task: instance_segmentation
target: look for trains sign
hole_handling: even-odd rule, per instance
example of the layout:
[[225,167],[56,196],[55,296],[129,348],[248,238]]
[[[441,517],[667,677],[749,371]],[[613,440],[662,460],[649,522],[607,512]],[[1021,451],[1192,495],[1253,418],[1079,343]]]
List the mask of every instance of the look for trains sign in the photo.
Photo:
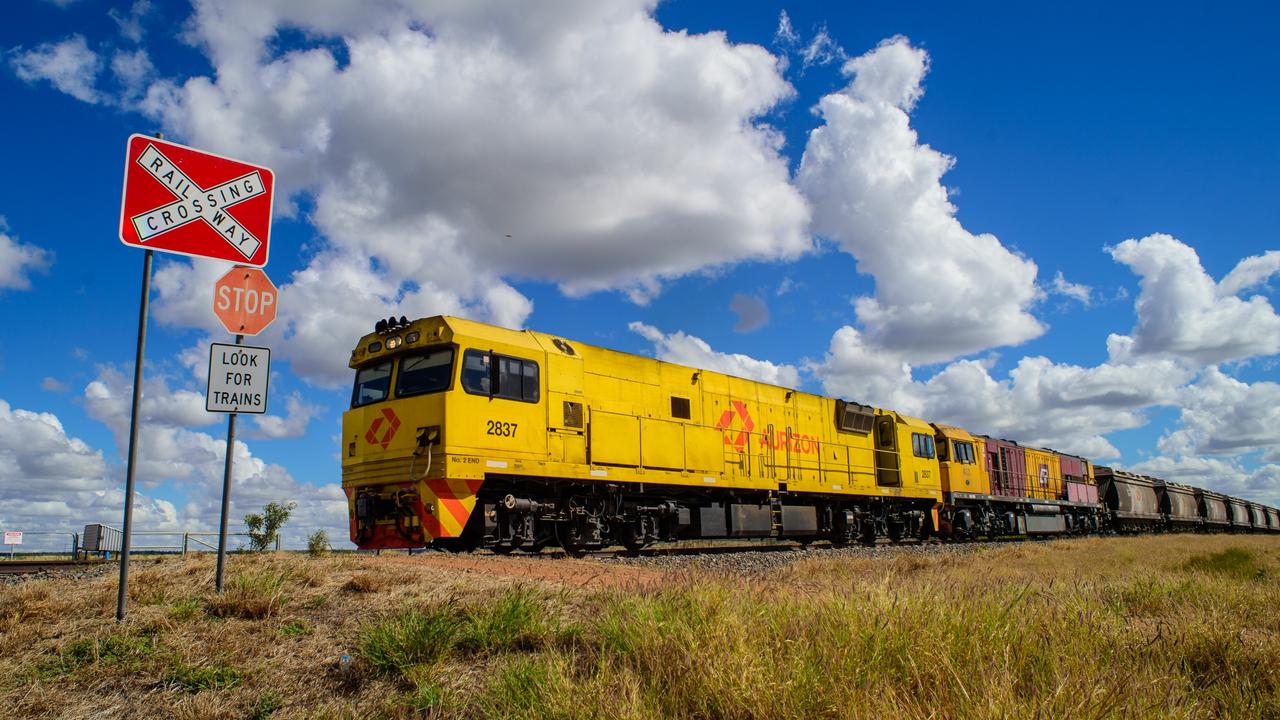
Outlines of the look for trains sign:
[[136,133],[128,139],[120,232],[120,238],[125,244],[159,251],[224,260],[260,268],[267,263],[274,177],[269,169]]

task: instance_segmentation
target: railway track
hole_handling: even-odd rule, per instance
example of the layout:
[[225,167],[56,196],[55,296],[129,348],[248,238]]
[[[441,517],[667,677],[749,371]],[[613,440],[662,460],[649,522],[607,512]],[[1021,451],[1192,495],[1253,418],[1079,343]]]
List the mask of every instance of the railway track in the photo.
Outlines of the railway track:
[[[582,554],[584,558],[697,556],[748,553],[797,552],[809,550],[840,549],[825,543],[808,545],[797,543],[788,544],[747,544],[658,547],[648,547],[635,551],[617,548],[588,551]],[[570,556],[561,548],[547,548],[538,552],[529,552],[521,550],[500,553],[485,551],[476,554],[533,558],[560,558]],[[930,543],[912,540],[893,543],[879,543],[880,547],[912,546]]]
[[0,575],[19,574],[27,574],[59,570],[89,568],[102,565],[104,561],[38,560],[16,560],[12,561],[0,561]]

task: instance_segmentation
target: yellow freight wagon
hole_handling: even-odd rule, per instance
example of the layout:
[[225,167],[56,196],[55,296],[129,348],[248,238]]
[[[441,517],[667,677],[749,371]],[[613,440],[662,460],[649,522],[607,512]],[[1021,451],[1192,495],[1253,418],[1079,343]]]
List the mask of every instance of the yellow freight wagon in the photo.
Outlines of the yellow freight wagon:
[[543,333],[510,330],[449,316],[382,322],[352,352],[350,366],[357,371],[350,410],[343,415],[343,487],[349,502],[352,541],[363,548],[436,546],[455,549],[534,550],[555,544],[575,553],[614,544],[635,548],[657,541],[695,537],[784,537],[806,542],[822,538],[837,543],[923,536],[936,527],[942,482],[931,428],[921,420],[863,405],[579,343]]

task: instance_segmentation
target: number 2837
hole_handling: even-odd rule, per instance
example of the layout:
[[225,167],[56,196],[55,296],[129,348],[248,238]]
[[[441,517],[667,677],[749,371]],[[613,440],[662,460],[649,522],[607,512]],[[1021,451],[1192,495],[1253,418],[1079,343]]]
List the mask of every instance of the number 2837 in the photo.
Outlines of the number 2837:
[[489,420],[487,423],[487,429],[486,434],[495,436],[508,437],[515,437],[517,428],[517,424],[508,422]]

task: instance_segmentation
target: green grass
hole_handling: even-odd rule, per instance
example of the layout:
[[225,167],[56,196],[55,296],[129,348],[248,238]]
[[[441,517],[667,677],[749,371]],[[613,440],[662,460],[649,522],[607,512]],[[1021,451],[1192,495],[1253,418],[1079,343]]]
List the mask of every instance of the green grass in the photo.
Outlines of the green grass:
[[164,683],[193,693],[208,690],[223,690],[237,687],[243,681],[241,672],[232,667],[220,664],[210,665],[191,665],[179,660],[174,662],[164,677]]
[[205,602],[207,612],[216,617],[236,617],[246,619],[265,619],[278,611],[285,601],[285,591],[292,574],[287,571],[268,567],[233,574],[224,584],[223,593],[210,595]]
[[517,588],[505,592],[492,602],[464,605],[454,600],[431,606],[408,608],[366,626],[360,634],[360,647],[362,655],[376,673],[391,677],[412,675],[415,668],[437,662],[451,654],[470,655],[532,650],[538,647],[552,635],[555,629],[541,600],[528,590]]
[[1254,554],[1247,549],[1236,547],[1232,547],[1220,552],[1204,555],[1198,555],[1189,560],[1184,566],[1187,570],[1233,576],[1237,578],[1252,579],[1263,579],[1266,575],[1265,571]]
[[189,596],[178,600],[171,604],[169,610],[169,617],[177,621],[183,622],[195,619],[202,615],[203,609],[203,602],[199,597],[193,596]]
[[98,638],[84,638],[70,643],[58,651],[41,665],[39,674],[45,677],[55,677],[72,674],[81,667],[90,666],[136,668],[143,660],[154,654],[157,644],[155,637],[123,634],[116,634]]
[[[400,558],[236,558],[221,616],[213,613],[211,558],[160,565],[153,579],[166,585],[164,602],[133,605],[126,625],[114,623],[115,580],[30,582],[0,589],[0,692],[13,717],[105,717],[127,706],[140,717],[523,718],[865,719],[930,720],[1002,718],[1171,719],[1280,718],[1280,537],[1176,536],[1082,539],[856,557],[818,554],[766,573],[749,575],[550,560],[532,567],[585,572],[570,583],[405,563]],[[366,592],[342,589],[354,574],[372,580]],[[512,559],[494,559],[495,567],[509,573]]]
[[250,720],[265,720],[276,712],[284,707],[284,701],[279,695],[272,691],[268,691],[262,695],[252,707],[249,714]]
[[308,634],[312,631],[302,620],[293,620],[283,624],[279,627],[278,631],[281,636],[288,637],[294,637]]

